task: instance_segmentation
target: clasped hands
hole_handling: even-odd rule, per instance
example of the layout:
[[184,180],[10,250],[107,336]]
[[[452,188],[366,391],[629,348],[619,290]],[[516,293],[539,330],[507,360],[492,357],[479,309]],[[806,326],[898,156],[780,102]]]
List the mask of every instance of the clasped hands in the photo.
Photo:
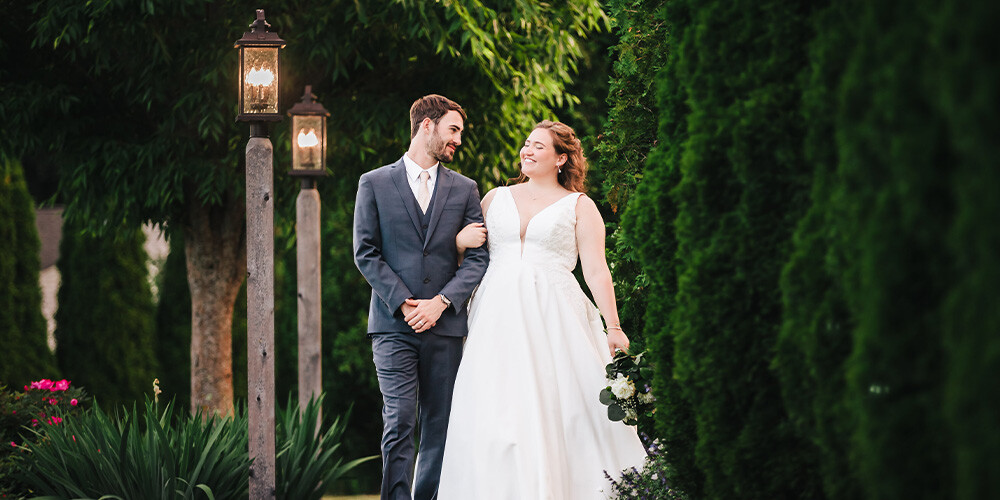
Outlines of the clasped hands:
[[441,315],[448,306],[438,296],[428,299],[417,299],[409,298],[399,307],[407,324],[417,333],[422,333],[434,326]]

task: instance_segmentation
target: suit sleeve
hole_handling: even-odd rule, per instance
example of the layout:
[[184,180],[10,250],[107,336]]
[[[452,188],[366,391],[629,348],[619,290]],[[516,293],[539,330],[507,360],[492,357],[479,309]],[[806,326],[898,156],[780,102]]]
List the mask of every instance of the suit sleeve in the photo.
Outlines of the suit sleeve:
[[385,261],[382,255],[382,245],[379,214],[370,179],[362,176],[359,183],[355,206],[353,240],[355,264],[378,296],[394,314],[406,300],[413,295],[401,279]]
[[[460,312],[476,287],[482,279],[487,269],[489,257],[486,245],[485,244],[477,248],[465,250],[464,258],[455,275],[439,292],[453,302],[451,306],[456,312]],[[484,222],[478,189],[474,183],[468,187],[468,197],[462,226],[475,222]]]

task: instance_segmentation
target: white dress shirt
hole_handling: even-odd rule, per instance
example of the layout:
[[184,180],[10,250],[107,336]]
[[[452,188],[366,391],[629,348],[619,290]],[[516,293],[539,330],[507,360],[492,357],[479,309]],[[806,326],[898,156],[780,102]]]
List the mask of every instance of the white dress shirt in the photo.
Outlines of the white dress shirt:
[[[424,169],[411,159],[405,153],[403,159],[406,170],[407,177],[409,185],[415,198],[418,198],[418,192],[420,183],[419,179],[419,175]],[[425,170],[429,173],[428,186],[428,190],[432,197],[433,195],[439,163]]]

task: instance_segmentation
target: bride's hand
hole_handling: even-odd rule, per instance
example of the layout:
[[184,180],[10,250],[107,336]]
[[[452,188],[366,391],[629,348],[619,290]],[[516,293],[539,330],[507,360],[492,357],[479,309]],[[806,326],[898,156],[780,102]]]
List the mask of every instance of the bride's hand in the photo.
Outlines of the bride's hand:
[[608,330],[607,339],[611,356],[614,357],[616,353],[616,350],[621,350],[627,353],[629,346],[629,340],[622,330],[615,328]]
[[483,223],[471,223],[463,228],[456,236],[456,244],[459,254],[470,248],[478,248],[486,241],[487,231]]

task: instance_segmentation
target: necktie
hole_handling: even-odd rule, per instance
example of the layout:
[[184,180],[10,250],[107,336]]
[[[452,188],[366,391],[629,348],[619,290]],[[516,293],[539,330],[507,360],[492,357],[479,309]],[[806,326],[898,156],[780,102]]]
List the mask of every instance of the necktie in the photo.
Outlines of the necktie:
[[419,183],[417,195],[417,201],[420,208],[423,213],[426,213],[430,199],[430,195],[428,185],[429,177],[429,173],[425,170],[420,172],[419,177]]

